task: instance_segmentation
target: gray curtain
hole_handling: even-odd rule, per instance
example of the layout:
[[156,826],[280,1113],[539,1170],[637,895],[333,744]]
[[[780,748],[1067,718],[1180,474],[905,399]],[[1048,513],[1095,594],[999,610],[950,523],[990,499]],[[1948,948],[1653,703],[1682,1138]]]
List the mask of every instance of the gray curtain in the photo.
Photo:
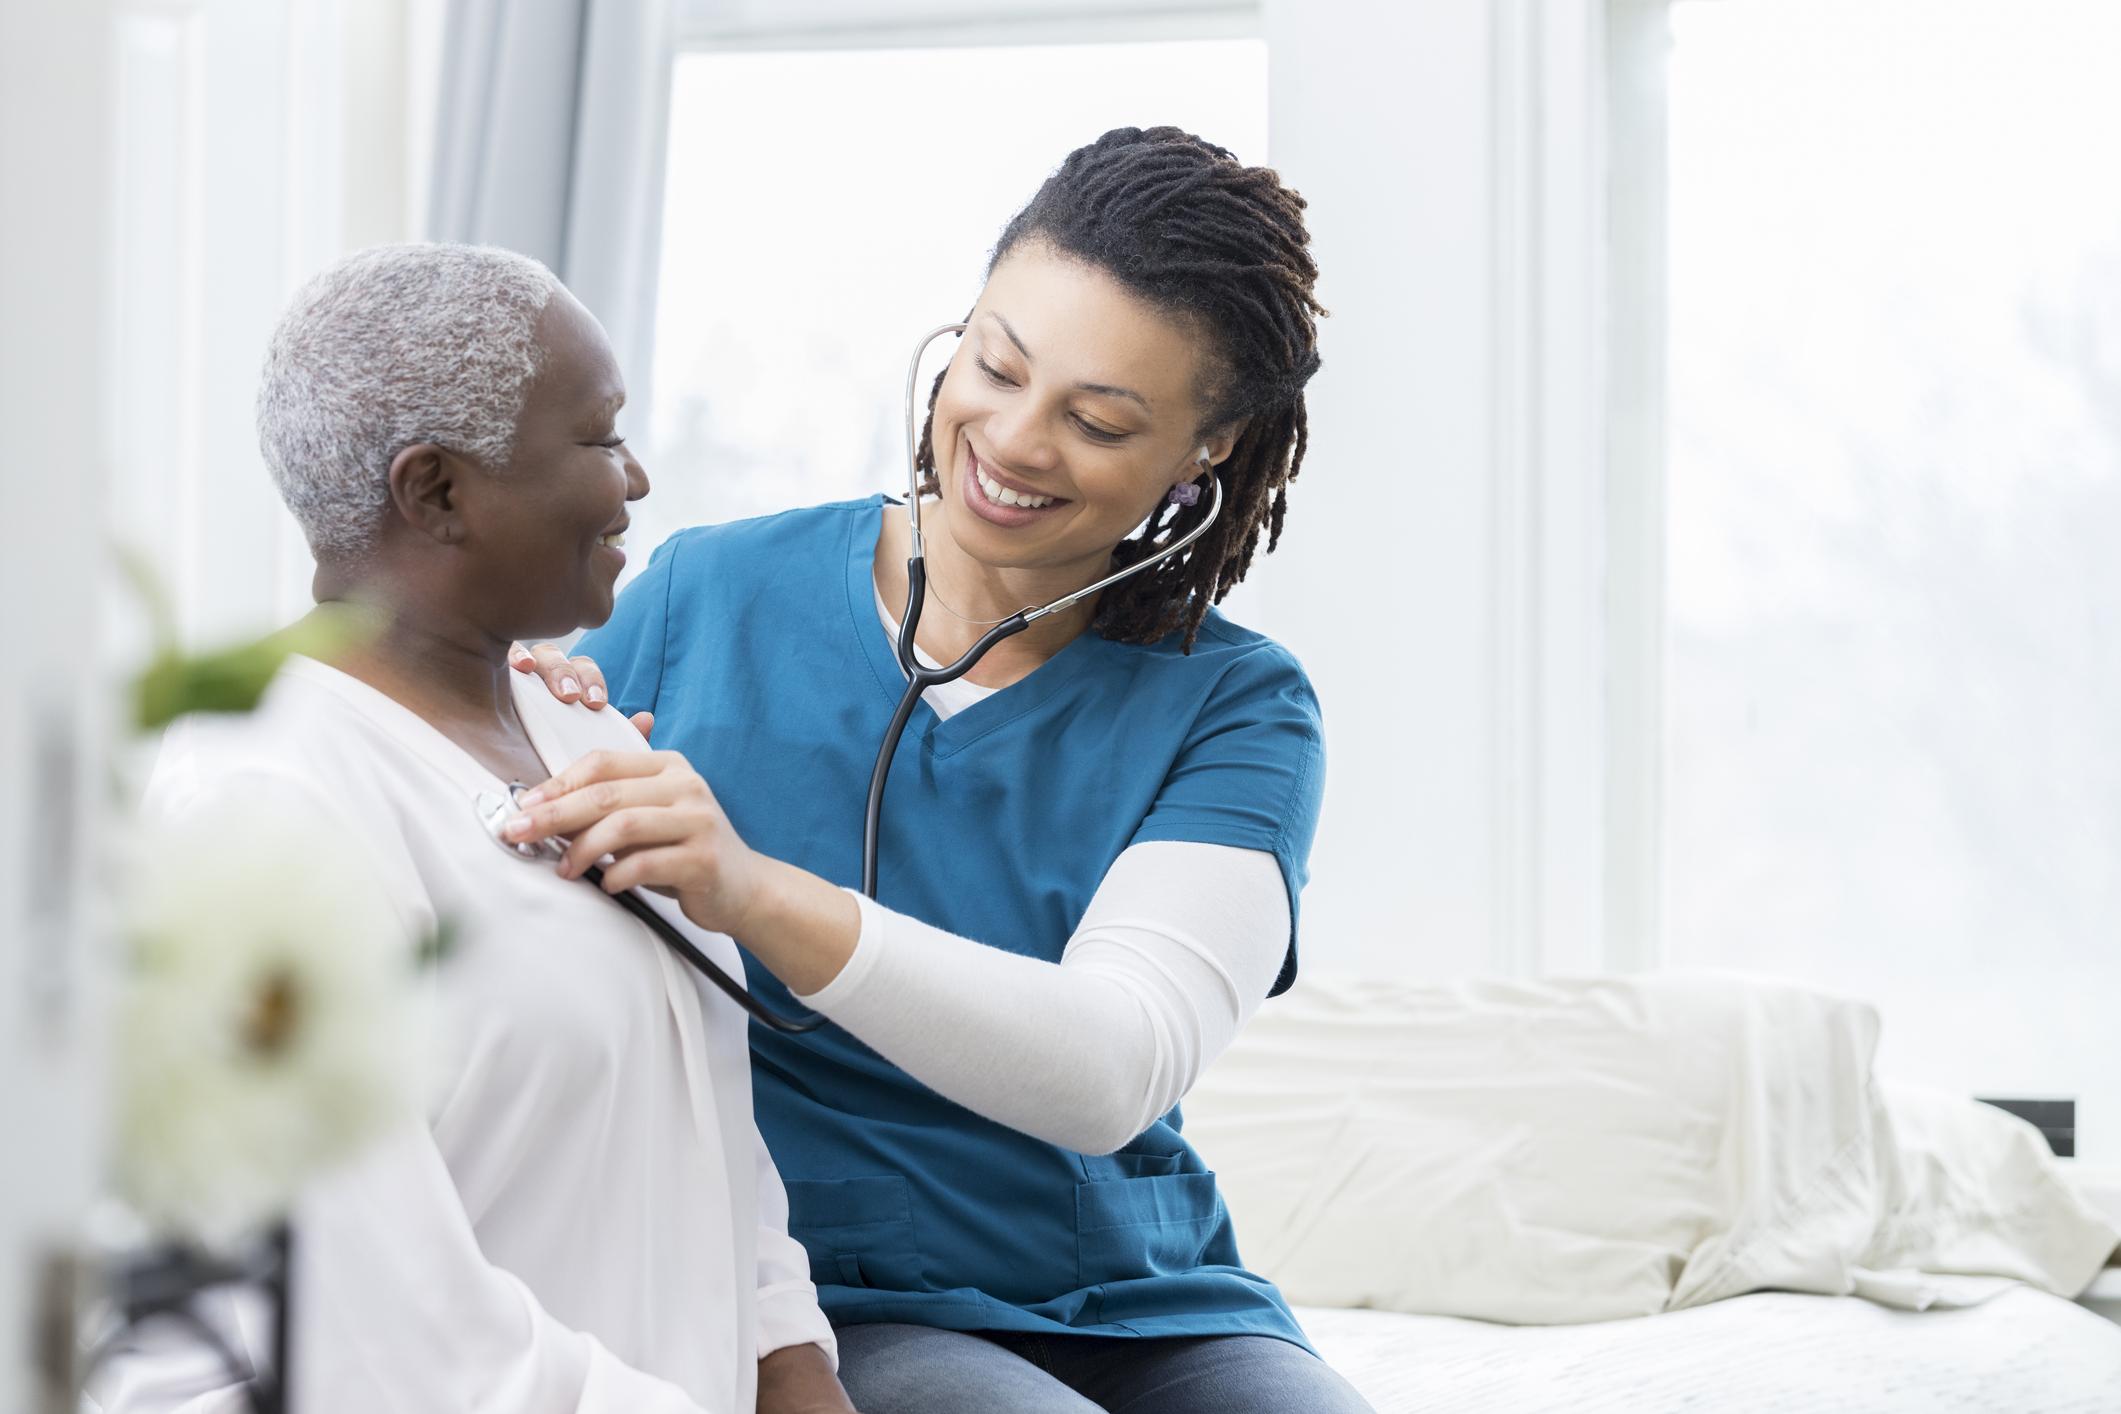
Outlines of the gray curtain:
[[431,239],[501,245],[545,262],[605,324],[629,386],[628,426],[645,432],[660,235],[673,26],[672,0],[449,0],[445,21],[427,234]]

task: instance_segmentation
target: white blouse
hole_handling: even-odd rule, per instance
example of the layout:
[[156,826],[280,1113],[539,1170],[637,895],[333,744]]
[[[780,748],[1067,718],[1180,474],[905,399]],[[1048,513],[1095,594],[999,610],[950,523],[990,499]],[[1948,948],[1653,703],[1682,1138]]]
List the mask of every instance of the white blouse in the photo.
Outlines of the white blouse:
[[[754,1409],[757,1360],[782,1347],[814,1341],[837,1358],[801,1246],[785,1233],[786,1195],[753,1123],[745,1015],[595,887],[510,856],[483,829],[474,801],[505,784],[414,713],[353,677],[298,657],[250,717],[189,720],[168,738],[147,795],[151,814],[180,819],[230,792],[300,803],[366,845],[380,883],[416,936],[448,919],[456,947],[434,974],[441,1025],[440,1074],[426,1122],[314,1188],[297,1217],[295,1407],[304,1411],[578,1411],[582,1414],[726,1414]],[[104,1410],[219,1409],[226,1396],[183,1343],[155,1337],[109,1365],[95,1393]],[[557,702],[535,677],[510,673],[517,709],[541,758],[555,771],[591,748],[647,749],[621,714]],[[651,899],[735,978],[744,972],[730,940],[694,929],[663,899]],[[264,1331],[242,1322],[234,1335],[262,1365]]]

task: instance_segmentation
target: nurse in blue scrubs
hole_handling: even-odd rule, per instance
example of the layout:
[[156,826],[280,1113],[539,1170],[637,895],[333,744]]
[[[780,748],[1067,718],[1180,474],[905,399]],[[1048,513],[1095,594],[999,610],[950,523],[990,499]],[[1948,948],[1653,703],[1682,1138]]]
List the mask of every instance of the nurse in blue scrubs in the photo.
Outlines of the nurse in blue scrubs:
[[653,715],[656,754],[585,757],[529,800],[523,832],[573,837],[564,873],[615,854],[605,886],[666,888],[696,922],[742,941],[754,991],[785,1012],[814,1006],[836,1024],[799,1036],[753,1027],[755,1100],[823,1306],[839,1331],[842,1382],[863,1411],[1361,1411],[1369,1405],[1317,1357],[1273,1284],[1247,1270],[1213,1176],[1183,1137],[1177,1100],[1262,1002],[1294,980],[1298,905],[1321,798],[1320,711],[1296,659],[1213,608],[1278,536],[1305,444],[1304,386],[1319,364],[1304,202],[1274,175],[1176,129],[1117,130],[1072,154],[1003,232],[968,327],[933,392],[922,450],[929,591],[918,639],[925,656],[951,662],[995,621],[1073,591],[1181,536],[1208,512],[1204,477],[1221,479],[1224,514],[1188,552],[999,644],[967,680],[931,691],[911,723],[886,790],[877,904],[859,897],[862,803],[875,752],[905,681],[891,649],[910,547],[904,507],[881,496],[687,531],[666,541],[577,657],[523,655],[560,695]]

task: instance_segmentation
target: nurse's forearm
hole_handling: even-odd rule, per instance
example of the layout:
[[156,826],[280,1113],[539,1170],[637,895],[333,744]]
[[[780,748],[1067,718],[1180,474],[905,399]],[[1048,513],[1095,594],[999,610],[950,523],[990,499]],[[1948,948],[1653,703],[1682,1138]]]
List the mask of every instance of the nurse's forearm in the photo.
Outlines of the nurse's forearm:
[[729,932],[794,993],[818,992],[838,976],[853,953],[861,933],[860,907],[845,891],[801,869],[777,860],[760,858],[761,874],[745,914]]
[[865,932],[840,975],[822,991],[797,995],[928,1087],[982,1116],[1071,1150],[1102,1153],[1126,1144],[1178,1100],[1265,998],[1286,952],[1290,919],[1280,868],[1270,854],[1222,846],[1163,842],[1132,845],[1110,870],[1059,964],[956,936],[863,901]]

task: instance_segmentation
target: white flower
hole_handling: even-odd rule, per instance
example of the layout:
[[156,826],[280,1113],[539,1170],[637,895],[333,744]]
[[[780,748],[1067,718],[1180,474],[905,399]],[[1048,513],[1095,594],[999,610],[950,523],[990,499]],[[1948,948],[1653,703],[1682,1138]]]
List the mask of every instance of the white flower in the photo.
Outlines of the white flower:
[[145,829],[126,912],[131,956],[117,1011],[117,1175],[126,1198],[156,1228],[214,1246],[224,1245],[287,1213],[305,1181],[417,1112],[421,1068],[415,1012],[414,943],[366,867],[359,841],[341,838],[312,816],[252,802],[188,814],[181,829]]

